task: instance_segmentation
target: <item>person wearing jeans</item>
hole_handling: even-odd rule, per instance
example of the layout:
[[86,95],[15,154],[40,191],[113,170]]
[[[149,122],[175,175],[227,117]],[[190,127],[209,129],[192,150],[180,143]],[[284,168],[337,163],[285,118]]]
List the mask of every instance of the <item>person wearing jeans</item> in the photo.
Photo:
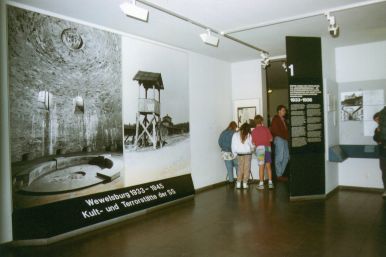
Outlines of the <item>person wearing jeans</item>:
[[234,183],[234,179],[233,170],[235,169],[237,175],[238,165],[237,158],[232,153],[231,142],[232,144],[232,137],[233,135],[236,131],[237,126],[236,122],[232,121],[228,126],[220,135],[219,140],[218,138],[218,143],[221,149],[222,157],[224,160],[227,171],[227,178],[229,183]]
[[223,157],[227,172],[227,179],[229,183],[234,183],[234,168],[235,170],[237,175],[238,171],[238,161],[236,157],[230,152],[226,152],[222,151],[222,157]]
[[271,132],[274,138],[275,154],[275,170],[277,177],[278,181],[285,181],[288,179],[283,176],[285,169],[290,157],[289,158],[288,138],[289,140],[288,126],[285,121],[286,109],[285,105],[279,105],[277,108],[277,115],[274,116],[271,125]]
[[280,180],[284,180],[283,175],[287,164],[289,160],[289,156],[288,141],[278,136],[277,135],[274,139],[275,151],[275,169],[277,177]]

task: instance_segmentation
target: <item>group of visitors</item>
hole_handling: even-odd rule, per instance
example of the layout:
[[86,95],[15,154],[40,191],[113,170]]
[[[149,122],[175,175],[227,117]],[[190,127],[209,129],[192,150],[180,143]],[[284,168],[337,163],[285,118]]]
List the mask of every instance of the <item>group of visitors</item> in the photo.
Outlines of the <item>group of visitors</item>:
[[236,188],[248,188],[248,181],[250,174],[252,154],[256,152],[259,168],[259,183],[256,189],[264,189],[264,170],[267,169],[268,179],[268,188],[273,189],[274,185],[272,179],[272,172],[271,165],[272,161],[271,154],[271,144],[273,140],[275,148],[275,169],[278,181],[284,181],[288,179],[283,175],[289,159],[288,138],[289,138],[288,127],[285,120],[286,110],[286,106],[280,105],[277,108],[277,112],[272,121],[270,130],[264,126],[264,118],[260,115],[256,115],[254,119],[255,127],[251,128],[249,124],[245,123],[241,125],[238,131],[236,122],[232,121],[227,128],[221,134],[218,141],[220,147],[227,171],[227,179],[230,183],[234,183],[233,169],[235,169],[237,175]]
[[[286,107],[280,104],[277,108],[277,113],[272,120],[270,129],[264,126],[262,115],[256,115],[254,119],[255,127],[251,129],[248,123],[243,123],[237,132],[237,123],[232,121],[227,128],[221,134],[218,141],[220,146],[227,171],[227,179],[230,183],[234,184],[234,176],[233,171],[235,168],[237,176],[236,188],[248,188],[248,181],[250,174],[252,154],[256,154],[259,167],[259,183],[256,189],[264,189],[264,172],[267,168],[268,180],[268,188],[273,189],[274,185],[272,181],[271,156],[271,148],[272,140],[274,145],[275,167],[276,177],[278,181],[286,181],[288,178],[283,175],[289,160],[289,154],[288,141],[289,137],[288,126],[285,119],[286,111]],[[374,141],[378,144],[380,168],[382,173],[382,180],[384,188],[383,197],[386,197],[386,106],[385,109],[373,115],[373,119],[378,125],[374,132]]]

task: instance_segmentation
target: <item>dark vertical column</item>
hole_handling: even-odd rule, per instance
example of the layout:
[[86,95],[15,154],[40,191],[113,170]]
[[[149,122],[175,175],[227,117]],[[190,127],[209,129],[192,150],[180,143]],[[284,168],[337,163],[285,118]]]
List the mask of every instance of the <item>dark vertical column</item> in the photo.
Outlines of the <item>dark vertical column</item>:
[[286,43],[289,89],[289,113],[290,133],[291,137],[289,142],[291,159],[290,162],[290,197],[299,197],[325,194],[325,160],[323,100],[321,42],[320,38],[300,37],[286,37]]

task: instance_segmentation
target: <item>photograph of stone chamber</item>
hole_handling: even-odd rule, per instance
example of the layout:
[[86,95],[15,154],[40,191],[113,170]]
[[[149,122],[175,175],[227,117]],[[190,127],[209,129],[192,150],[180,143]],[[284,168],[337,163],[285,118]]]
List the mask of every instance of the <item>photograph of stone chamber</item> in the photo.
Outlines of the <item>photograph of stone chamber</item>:
[[8,8],[9,66],[10,118],[13,197],[14,208],[25,208],[123,187],[123,153],[121,46],[121,37],[113,33],[10,6]]

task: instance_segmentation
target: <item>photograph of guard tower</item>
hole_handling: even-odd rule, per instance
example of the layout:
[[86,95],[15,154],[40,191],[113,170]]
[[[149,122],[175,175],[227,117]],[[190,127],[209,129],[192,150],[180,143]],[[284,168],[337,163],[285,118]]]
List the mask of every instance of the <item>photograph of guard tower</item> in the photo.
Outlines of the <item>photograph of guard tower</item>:
[[189,102],[188,69],[188,57],[185,52],[144,41],[127,37],[122,37],[122,46],[123,98],[122,102],[123,106],[124,142],[125,186],[131,186],[174,177],[190,173]]
[[122,117],[121,39],[119,35],[61,19],[10,6],[8,10],[9,64],[9,87],[10,117],[13,199],[15,209],[36,206],[123,187],[123,179],[121,174],[123,170]]

